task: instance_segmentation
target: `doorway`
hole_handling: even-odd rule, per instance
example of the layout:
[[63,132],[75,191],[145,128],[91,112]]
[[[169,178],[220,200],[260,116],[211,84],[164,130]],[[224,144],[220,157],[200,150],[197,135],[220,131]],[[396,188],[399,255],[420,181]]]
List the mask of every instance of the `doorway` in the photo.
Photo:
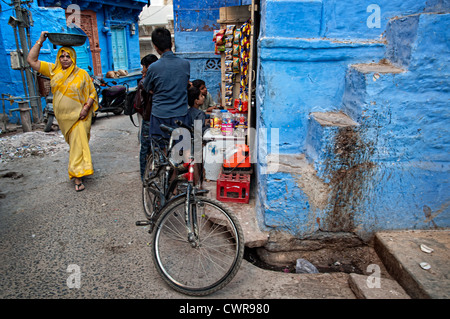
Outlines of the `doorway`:
[[[89,46],[84,46],[76,49],[77,55],[77,64],[80,64],[80,67],[87,70],[87,66],[92,64],[95,76],[102,76],[101,60],[100,55],[101,49],[99,45],[99,40],[97,24],[97,20],[96,13],[90,9],[81,11],[80,27],[83,31],[88,37],[89,41]],[[66,18],[67,20],[71,14],[66,12]],[[68,23],[74,22],[76,21],[68,21]],[[91,54],[89,56],[89,50]]]

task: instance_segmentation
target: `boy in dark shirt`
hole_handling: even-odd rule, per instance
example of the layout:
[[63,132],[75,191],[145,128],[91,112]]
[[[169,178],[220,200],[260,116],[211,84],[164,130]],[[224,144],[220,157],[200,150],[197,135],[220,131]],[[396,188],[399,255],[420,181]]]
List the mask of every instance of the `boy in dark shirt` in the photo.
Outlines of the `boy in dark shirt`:
[[[193,86],[188,89],[188,103],[190,107],[188,111],[189,125],[194,125],[194,121],[201,121],[202,125],[202,136],[207,128],[206,121],[209,116],[199,109],[199,106],[203,104],[205,97],[197,87]],[[201,162],[195,164],[194,169],[194,182],[201,190],[203,181],[204,171],[203,163]]]
[[200,120],[202,124],[202,135],[207,128],[206,123],[207,118],[208,120],[208,115],[199,108],[203,103],[205,99],[205,97],[197,87],[193,86],[188,89],[188,103],[190,107],[188,111],[189,121],[190,125],[194,125],[194,121]]

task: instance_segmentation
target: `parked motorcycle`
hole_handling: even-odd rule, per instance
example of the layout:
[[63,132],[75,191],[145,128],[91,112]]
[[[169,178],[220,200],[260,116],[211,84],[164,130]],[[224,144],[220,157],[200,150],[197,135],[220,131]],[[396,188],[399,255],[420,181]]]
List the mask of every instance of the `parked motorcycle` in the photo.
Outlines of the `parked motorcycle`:
[[[97,113],[102,113],[111,112],[116,115],[120,115],[124,111],[126,100],[127,94],[128,96],[129,87],[127,83],[123,83],[126,85],[117,85],[117,82],[113,81],[110,82],[115,85],[112,86],[103,79],[93,75],[90,75],[98,95],[98,103],[99,107],[92,118],[92,122],[94,122],[97,115]],[[92,70],[89,65],[89,70]]]

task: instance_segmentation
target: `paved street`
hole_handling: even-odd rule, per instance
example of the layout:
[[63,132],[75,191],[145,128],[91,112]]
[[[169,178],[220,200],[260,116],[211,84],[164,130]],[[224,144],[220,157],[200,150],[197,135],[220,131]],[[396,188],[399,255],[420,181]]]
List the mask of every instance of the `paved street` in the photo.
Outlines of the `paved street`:
[[[64,146],[59,151],[42,157],[32,156],[0,164],[0,216],[1,220],[0,229],[0,298],[91,298],[98,299],[109,298],[144,299],[165,298],[189,298],[170,289],[158,276],[151,260],[149,243],[151,238],[145,228],[135,226],[135,221],[144,219],[141,201],[141,188],[138,170],[138,149],[137,130],[126,116],[106,116],[102,115],[93,126],[91,144],[95,175],[85,180],[86,191],[77,193],[67,175],[68,147]],[[245,261],[233,281],[222,290],[209,297],[221,299],[312,298],[356,298],[347,284],[348,275],[342,273],[307,275],[287,274],[260,269]],[[74,272],[67,272],[69,266],[80,271],[80,288],[69,288],[67,281]],[[76,281],[69,279],[69,286],[74,285]]]

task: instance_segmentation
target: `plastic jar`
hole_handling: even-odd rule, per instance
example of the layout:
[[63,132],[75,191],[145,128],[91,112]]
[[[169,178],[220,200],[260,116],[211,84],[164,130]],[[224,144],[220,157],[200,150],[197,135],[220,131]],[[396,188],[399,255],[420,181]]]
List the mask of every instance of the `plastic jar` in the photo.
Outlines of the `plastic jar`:
[[212,111],[212,113],[210,117],[210,124],[211,134],[215,135],[219,135],[221,132],[221,111],[216,109]]
[[227,136],[232,136],[233,134],[233,118],[232,113],[231,113],[226,110],[222,110],[221,112],[222,118],[222,122],[221,129],[222,135]]
[[235,129],[235,136],[239,137],[243,137],[246,135],[247,127],[247,114],[245,113],[236,113],[235,116],[235,124],[236,122]]

